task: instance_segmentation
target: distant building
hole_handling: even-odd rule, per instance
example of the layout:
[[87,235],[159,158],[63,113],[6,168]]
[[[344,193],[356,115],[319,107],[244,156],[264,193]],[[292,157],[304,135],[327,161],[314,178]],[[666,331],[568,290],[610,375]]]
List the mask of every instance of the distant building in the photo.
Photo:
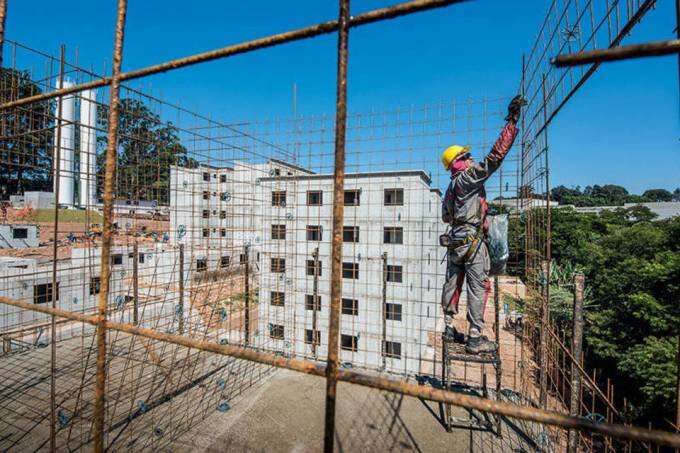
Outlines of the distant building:
[[14,195],[10,196],[10,201],[13,207],[17,208],[28,207],[35,209],[54,209],[54,195],[52,192],[28,191],[21,195]]
[[31,224],[0,224],[0,249],[16,249],[39,246],[39,229],[37,225]]
[[583,207],[578,207],[571,205],[560,205],[560,208],[569,207],[580,213],[595,213],[599,214],[603,211],[613,211],[617,209],[626,209],[638,206],[645,207],[658,216],[654,220],[662,220],[678,216],[680,215],[680,202],[645,202],[643,203],[626,203],[622,206],[605,206]]
[[[502,199],[489,200],[489,205],[503,207],[507,209],[509,213],[523,212],[526,210],[534,208],[546,208],[546,200],[539,198],[504,198]],[[550,201],[549,204],[551,208],[559,206],[557,201]]]
[[[429,178],[422,170],[347,174],[345,181],[342,274],[343,281],[340,360],[353,366],[409,374],[419,373],[424,361],[431,360],[433,354],[428,348],[439,308],[439,290],[443,284],[444,268],[438,236],[446,227],[440,220],[441,192],[431,188]],[[259,297],[259,346],[286,354],[320,359],[326,356],[327,350],[330,294],[333,174],[300,174],[293,176],[276,176],[260,178],[262,252]]]
[[225,251],[225,259],[233,260],[235,255],[243,254],[244,245],[252,245],[254,251],[262,240],[260,235],[261,229],[259,222],[262,218],[255,213],[259,205],[265,202],[257,190],[260,178],[281,175],[289,176],[301,174],[312,174],[309,170],[271,158],[267,163],[255,164],[236,161],[232,167],[216,167],[202,164],[196,168],[171,167],[170,180],[170,234],[172,243],[182,243]]
[[[160,213],[160,211],[157,200],[145,200],[123,199],[116,199],[113,203],[113,210],[116,215],[130,216],[141,215],[148,216],[152,216]],[[103,209],[103,204],[100,203],[95,206],[100,209]]]

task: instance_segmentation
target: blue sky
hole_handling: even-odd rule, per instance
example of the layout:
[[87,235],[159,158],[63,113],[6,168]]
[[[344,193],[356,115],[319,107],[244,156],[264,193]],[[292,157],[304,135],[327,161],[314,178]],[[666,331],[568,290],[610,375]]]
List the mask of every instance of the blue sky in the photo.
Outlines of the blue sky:
[[[350,111],[382,109],[464,97],[491,97],[512,96],[519,83],[522,52],[528,52],[547,8],[548,0],[509,2],[479,0],[353,30],[350,40],[349,87]],[[652,187],[674,188],[680,186],[680,102],[678,96],[677,60],[673,57],[657,58],[607,64],[590,80],[559,115],[550,130],[552,185],[621,184],[634,193]],[[290,115],[292,84],[298,85],[298,112],[307,115],[333,112],[335,96],[335,36],[326,36],[148,78],[136,85],[161,97],[228,122]],[[134,69],[173,58],[334,18],[337,14],[337,2],[319,0],[236,2],[194,0],[188,8],[169,0],[131,0],[129,6],[123,69]],[[77,46],[80,65],[100,71],[109,66],[116,2],[72,0],[62,4],[9,1],[7,37],[56,55],[62,41],[72,52]],[[674,27],[673,2],[662,0],[628,39],[627,43],[671,38]],[[383,0],[353,1],[352,10],[355,14],[392,3]]]

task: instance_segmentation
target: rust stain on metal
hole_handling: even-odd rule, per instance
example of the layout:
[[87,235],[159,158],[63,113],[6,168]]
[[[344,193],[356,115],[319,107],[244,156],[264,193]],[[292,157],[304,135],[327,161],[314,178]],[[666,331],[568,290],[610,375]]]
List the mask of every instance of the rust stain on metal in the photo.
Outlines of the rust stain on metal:
[[324,452],[331,453],[334,448],[335,426],[335,411],[337,392],[337,378],[339,351],[338,342],[340,331],[340,315],[342,291],[342,269],[344,206],[345,148],[347,112],[347,72],[350,4],[348,0],[339,0],[339,24],[337,55],[336,108],[335,133],[335,152],[333,214],[332,228],[330,301],[330,313],[328,335],[328,349],[326,375],[327,382],[326,389],[325,416]]
[[[590,420],[541,409],[516,405],[416,384],[405,381],[399,381],[372,374],[344,369],[337,369],[336,374],[337,380],[382,390],[481,411],[564,428],[607,435],[619,438],[658,443],[680,449],[680,435],[658,430],[652,430],[611,423],[598,423]],[[249,348],[220,344],[162,332],[130,324],[108,321],[106,328],[155,340],[260,363],[325,378],[327,371],[325,365],[306,360],[285,358],[275,354],[257,351]],[[0,303],[94,325],[99,325],[99,317],[66,310],[36,305],[0,296]]]
[[95,392],[94,429],[94,446],[96,453],[104,452],[104,432],[106,403],[105,399],[106,395],[107,307],[110,284],[111,249],[113,228],[112,229],[115,173],[116,173],[118,125],[120,110],[119,100],[120,80],[123,52],[124,32],[127,9],[127,0],[119,0],[118,5],[113,54],[112,81],[110,88],[110,99],[104,185],[103,192],[103,222],[100,278],[101,286],[98,300],[97,347],[97,368]]

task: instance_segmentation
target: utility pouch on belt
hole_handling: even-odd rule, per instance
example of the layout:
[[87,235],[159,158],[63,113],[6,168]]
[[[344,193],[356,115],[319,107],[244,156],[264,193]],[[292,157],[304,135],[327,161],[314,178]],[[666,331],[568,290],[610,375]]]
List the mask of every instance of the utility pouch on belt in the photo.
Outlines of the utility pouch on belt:
[[446,233],[439,236],[439,242],[440,246],[449,248],[453,246],[454,242],[458,242],[459,241],[454,241],[448,233]]

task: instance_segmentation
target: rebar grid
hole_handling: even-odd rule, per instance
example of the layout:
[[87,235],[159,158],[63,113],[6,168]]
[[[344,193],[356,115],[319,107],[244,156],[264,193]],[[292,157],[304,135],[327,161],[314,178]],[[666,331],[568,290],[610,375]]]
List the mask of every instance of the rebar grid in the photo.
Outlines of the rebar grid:
[[[253,385],[258,379],[228,380],[227,365],[259,377],[270,369],[256,363],[313,374],[328,379],[325,449],[332,452],[336,380],[536,422],[616,436],[678,445],[676,436],[567,416],[565,392],[543,392],[530,376],[537,368],[531,356],[563,365],[556,375],[543,375],[551,390],[563,385],[565,359],[554,342],[541,354],[521,336],[510,336],[513,384],[510,389],[524,407],[388,379],[384,375],[350,370],[349,366],[406,376],[436,377],[440,313],[436,299],[443,275],[435,242],[440,229],[438,191],[448,175],[439,168],[436,153],[453,139],[486,151],[494,140],[506,99],[469,100],[389,112],[347,115],[345,95],[348,28],[454,2],[421,0],[350,17],[348,2],[341,2],[340,20],[127,73],[120,71],[125,3],[120,1],[112,77],[102,77],[76,70],[88,82],[47,92],[18,94],[16,87],[7,87],[1,107],[7,119],[26,111],[44,124],[40,128],[3,127],[2,137],[25,143],[37,136],[48,143],[69,125],[83,128],[83,122],[51,114],[50,98],[64,100],[86,89],[109,86],[110,103],[97,103],[98,125],[84,128],[94,132],[99,149],[106,148],[106,162],[84,178],[103,188],[103,218],[89,211],[100,203],[87,200],[85,227],[57,228],[58,202],[54,206],[52,286],[39,280],[42,271],[31,265],[20,275],[34,278],[35,287],[3,299],[3,335],[10,351],[39,356],[42,333],[50,319],[51,351],[78,351],[48,376],[66,390],[64,399],[50,398],[50,445],[77,449],[93,442],[95,448],[165,446],[218,404],[218,409],[231,398],[223,394],[226,380],[237,393]],[[334,31],[339,31],[337,118],[300,118],[274,123],[225,125],[173,107],[121,86],[120,82],[265,47]],[[501,199],[527,187],[549,189],[523,155],[506,161],[506,170],[488,185]],[[179,119],[160,133],[178,137],[161,142],[119,120],[119,115],[131,123],[155,121],[135,100],[173,110]],[[548,224],[537,222],[538,213],[527,230],[527,266],[538,266],[550,241],[533,235]],[[81,234],[82,250],[70,255],[73,266],[65,271],[56,264],[74,241],[58,243],[64,232]],[[34,411],[35,427],[44,413],[20,398],[37,395],[12,393],[6,409],[24,417],[20,410]],[[406,336],[415,335],[415,353],[394,339],[402,318],[409,320]],[[464,364],[461,380],[479,386],[484,367]],[[398,246],[408,243],[411,229],[425,237],[415,258]],[[316,207],[313,192],[333,193],[333,215]],[[383,334],[369,345],[352,333],[372,331],[375,323]],[[379,282],[383,303],[369,306],[372,289],[367,281]],[[15,424],[18,433],[9,446],[20,445],[34,429]],[[356,323],[352,301],[366,304],[367,321]],[[64,304],[65,294],[80,292],[78,312]],[[346,197],[363,177],[368,179],[352,204]],[[542,396],[549,411],[529,407]],[[51,71],[37,82],[49,87],[54,77]],[[164,147],[173,150],[169,163],[159,156]],[[523,182],[511,188],[521,162]],[[369,207],[369,216],[345,204]],[[353,243],[349,262],[342,243]],[[328,338],[324,352],[321,333],[327,325]],[[348,223],[375,226],[348,230]],[[98,297],[99,305],[85,306],[90,297]],[[546,138],[537,159],[547,156]],[[331,268],[331,282],[318,281]],[[82,93],[76,102],[92,103]],[[198,411],[188,407],[197,400],[201,400]],[[48,296],[54,307],[45,306],[42,299]],[[320,315],[331,300],[329,315]],[[23,161],[18,167],[40,167]],[[61,359],[52,355],[51,368]],[[333,240],[323,239],[332,228]],[[7,361],[7,370],[20,364]],[[405,199],[415,212],[403,208]],[[27,368],[24,380],[36,370]],[[54,148],[63,149],[59,137]],[[43,108],[34,116],[35,104]],[[534,272],[534,286],[541,280]]]
[[[550,63],[554,56],[564,54],[589,55],[589,51],[603,48],[618,49],[622,41],[655,5],[655,1],[589,1],[552,1],[543,24],[528,55],[523,58],[522,91],[529,102],[522,123],[522,144],[520,177],[518,184],[522,207],[525,233],[524,254],[525,281],[527,285],[527,314],[529,321],[524,327],[524,337],[540,364],[538,401],[544,408],[552,397],[562,407],[569,405],[573,414],[625,424],[625,399],[615,399],[613,382],[598,381],[595,371],[591,376],[582,366],[583,357],[570,346],[579,327],[558,325],[549,311],[551,286],[574,292],[574,286],[569,282],[560,281],[551,267],[551,215],[549,157],[550,151],[549,126],[561,109],[594,73],[600,67],[600,59],[590,66],[564,67]],[[577,441],[571,433],[569,451],[576,451],[579,444],[589,449],[600,448],[611,451],[652,448],[648,445],[621,443],[606,436],[600,440],[582,432]],[[618,410],[617,405],[624,405],[624,410]]]

